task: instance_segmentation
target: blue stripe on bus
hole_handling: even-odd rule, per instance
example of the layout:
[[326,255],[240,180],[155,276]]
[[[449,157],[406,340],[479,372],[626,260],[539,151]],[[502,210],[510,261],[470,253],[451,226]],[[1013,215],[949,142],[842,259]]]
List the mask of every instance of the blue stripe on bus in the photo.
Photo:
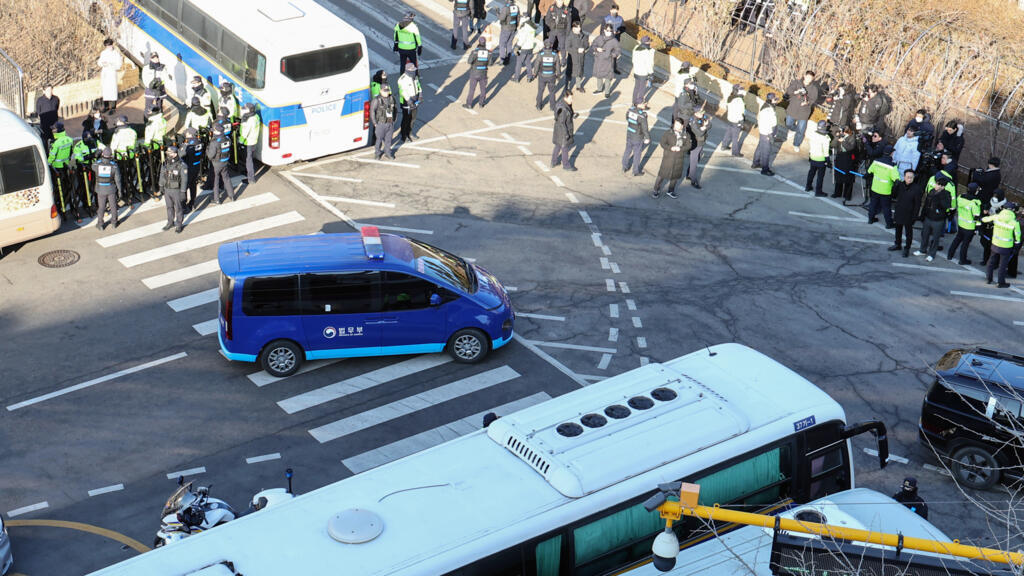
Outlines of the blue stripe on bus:
[[[179,56],[202,77],[211,79],[218,76],[223,76],[229,78],[234,77],[210,61],[174,32],[155,19],[139,6],[128,4],[125,8],[125,16],[163,47]],[[244,85],[233,82],[238,90],[237,94],[241,105],[251,101],[257,105],[263,123],[267,124],[275,120],[279,121],[282,129],[306,124],[307,120],[300,104],[292,104],[280,107],[268,106],[253,95],[245,90]],[[365,102],[370,101],[370,91],[368,87],[346,93],[341,113],[342,116],[363,112]]]

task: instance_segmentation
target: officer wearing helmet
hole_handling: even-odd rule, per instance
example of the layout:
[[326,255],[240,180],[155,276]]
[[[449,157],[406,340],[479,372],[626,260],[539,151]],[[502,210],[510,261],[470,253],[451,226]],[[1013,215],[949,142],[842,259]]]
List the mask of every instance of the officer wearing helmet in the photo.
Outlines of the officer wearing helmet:
[[200,105],[209,110],[212,102],[211,96],[205,87],[205,85],[201,76],[195,75],[190,82],[190,86],[192,99],[197,98],[200,100]]
[[167,211],[167,222],[163,228],[165,232],[173,226],[177,234],[183,230],[183,206],[187,184],[187,178],[188,174],[186,165],[179,157],[179,149],[175,146],[171,146],[166,149],[166,158],[160,169],[159,180],[159,186],[163,193]]
[[705,112],[701,112],[692,117],[688,123],[687,128],[692,136],[694,143],[694,148],[689,151],[689,163],[687,177],[691,184],[696,190],[701,188],[697,174],[698,165],[701,158],[703,148],[706,142],[711,126],[710,116]]
[[118,216],[117,197],[122,194],[122,182],[121,175],[118,165],[114,162],[111,148],[105,146],[101,152],[101,157],[92,166],[94,177],[97,199],[96,227],[100,230],[105,229],[104,216],[105,209],[110,208],[112,228],[116,229],[118,225]]
[[819,120],[815,132],[808,137],[809,145],[809,155],[810,165],[805,186],[805,192],[814,191],[815,196],[825,196],[822,187],[830,151],[831,142],[828,133],[827,123]]
[[186,129],[193,128],[199,131],[204,131],[209,129],[212,119],[208,106],[204,106],[200,97],[192,97],[190,107],[186,116],[184,126]]
[[986,266],[986,276],[987,284],[992,284],[994,271],[998,266],[998,288],[1006,288],[1010,286],[1006,281],[1007,271],[1010,259],[1021,244],[1021,227],[1016,215],[1017,206],[1013,201],[1004,203],[997,214],[984,217],[982,222],[992,222],[993,226],[991,242],[991,253]]
[[928,508],[922,497],[918,493],[918,487],[916,478],[912,477],[906,477],[903,482],[900,491],[893,495],[892,498],[920,516],[927,521],[928,515]]
[[135,151],[138,139],[138,134],[129,124],[126,116],[120,115],[117,119],[110,146],[121,170],[122,176],[128,181],[122,190],[125,206],[132,204],[133,189],[138,189],[139,200],[143,201],[141,185],[138,180],[139,176],[137,166]]
[[544,49],[539,53],[534,61],[533,77],[538,78],[538,86],[536,102],[536,109],[541,111],[545,98],[545,91],[549,92],[551,111],[555,110],[557,103],[556,87],[557,81],[561,78],[562,62],[559,53],[553,49],[553,39],[549,38],[544,41]]
[[199,137],[196,128],[186,128],[181,150],[183,152],[182,157],[187,169],[187,179],[185,203],[183,210],[186,214],[194,209],[198,186],[203,160],[205,156],[205,145]]
[[254,165],[254,155],[261,131],[262,127],[262,123],[254,104],[250,102],[243,106],[240,126],[238,132],[239,143],[245,147],[246,157],[245,165],[246,169],[246,182],[251,185],[255,182]]
[[210,162],[210,175],[212,179],[212,189],[213,197],[217,204],[222,204],[223,198],[220,193],[220,188],[223,184],[225,195],[233,201],[235,197],[227,167],[231,156],[231,141],[225,134],[223,128],[220,124],[214,124],[213,129],[213,135],[205,154]]

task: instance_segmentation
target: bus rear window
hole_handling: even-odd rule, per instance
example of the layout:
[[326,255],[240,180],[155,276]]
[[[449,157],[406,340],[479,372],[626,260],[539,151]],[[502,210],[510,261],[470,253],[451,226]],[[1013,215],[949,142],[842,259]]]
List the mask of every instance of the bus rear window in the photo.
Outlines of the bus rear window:
[[43,172],[41,168],[41,160],[35,147],[29,146],[0,153],[0,194],[7,194],[41,186],[43,180]]
[[350,71],[363,59],[361,44],[355,43],[286,57],[281,60],[281,73],[286,77],[297,82],[312,80],[345,73]]

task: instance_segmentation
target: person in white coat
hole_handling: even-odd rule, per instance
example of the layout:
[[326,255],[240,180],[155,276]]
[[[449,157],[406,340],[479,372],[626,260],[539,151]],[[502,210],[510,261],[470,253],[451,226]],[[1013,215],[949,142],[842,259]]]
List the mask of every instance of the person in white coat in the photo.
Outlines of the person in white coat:
[[633,74],[635,83],[632,98],[632,103],[636,105],[643,104],[646,100],[646,94],[650,84],[650,77],[654,70],[654,61],[655,51],[651,47],[651,40],[649,36],[645,36],[641,39],[641,43],[636,46],[632,54]]
[[762,175],[773,176],[774,172],[770,169],[774,133],[777,126],[777,118],[776,105],[779,98],[773,93],[769,93],[757,115],[757,125],[759,133],[759,141],[755,151],[751,168],[760,169]]
[[101,96],[104,104],[103,113],[114,113],[116,109],[116,104],[118,97],[118,73],[123,65],[123,59],[112,39],[108,38],[104,40],[104,48],[97,61],[97,65],[101,68]]
[[745,105],[743,97],[746,91],[738,84],[734,84],[730,95],[727,101],[727,108],[726,118],[728,123],[725,136],[722,141],[721,148],[724,151],[731,151],[732,156],[737,157],[742,157],[740,140],[741,138],[744,119]]
[[919,160],[920,160],[919,139],[915,132],[914,128],[908,127],[904,136],[897,141],[894,148],[893,161],[901,174],[908,170],[916,172]]

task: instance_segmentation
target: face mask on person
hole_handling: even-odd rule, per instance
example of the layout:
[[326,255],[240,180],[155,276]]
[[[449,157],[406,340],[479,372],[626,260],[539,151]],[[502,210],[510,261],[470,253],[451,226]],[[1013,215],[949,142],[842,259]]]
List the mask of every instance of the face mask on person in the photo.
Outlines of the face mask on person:
[[923,116],[917,115],[919,116],[915,116],[915,122],[920,123],[922,123],[924,120]]
[[612,36],[612,32],[610,31],[605,31],[604,35],[607,37],[608,37]]

